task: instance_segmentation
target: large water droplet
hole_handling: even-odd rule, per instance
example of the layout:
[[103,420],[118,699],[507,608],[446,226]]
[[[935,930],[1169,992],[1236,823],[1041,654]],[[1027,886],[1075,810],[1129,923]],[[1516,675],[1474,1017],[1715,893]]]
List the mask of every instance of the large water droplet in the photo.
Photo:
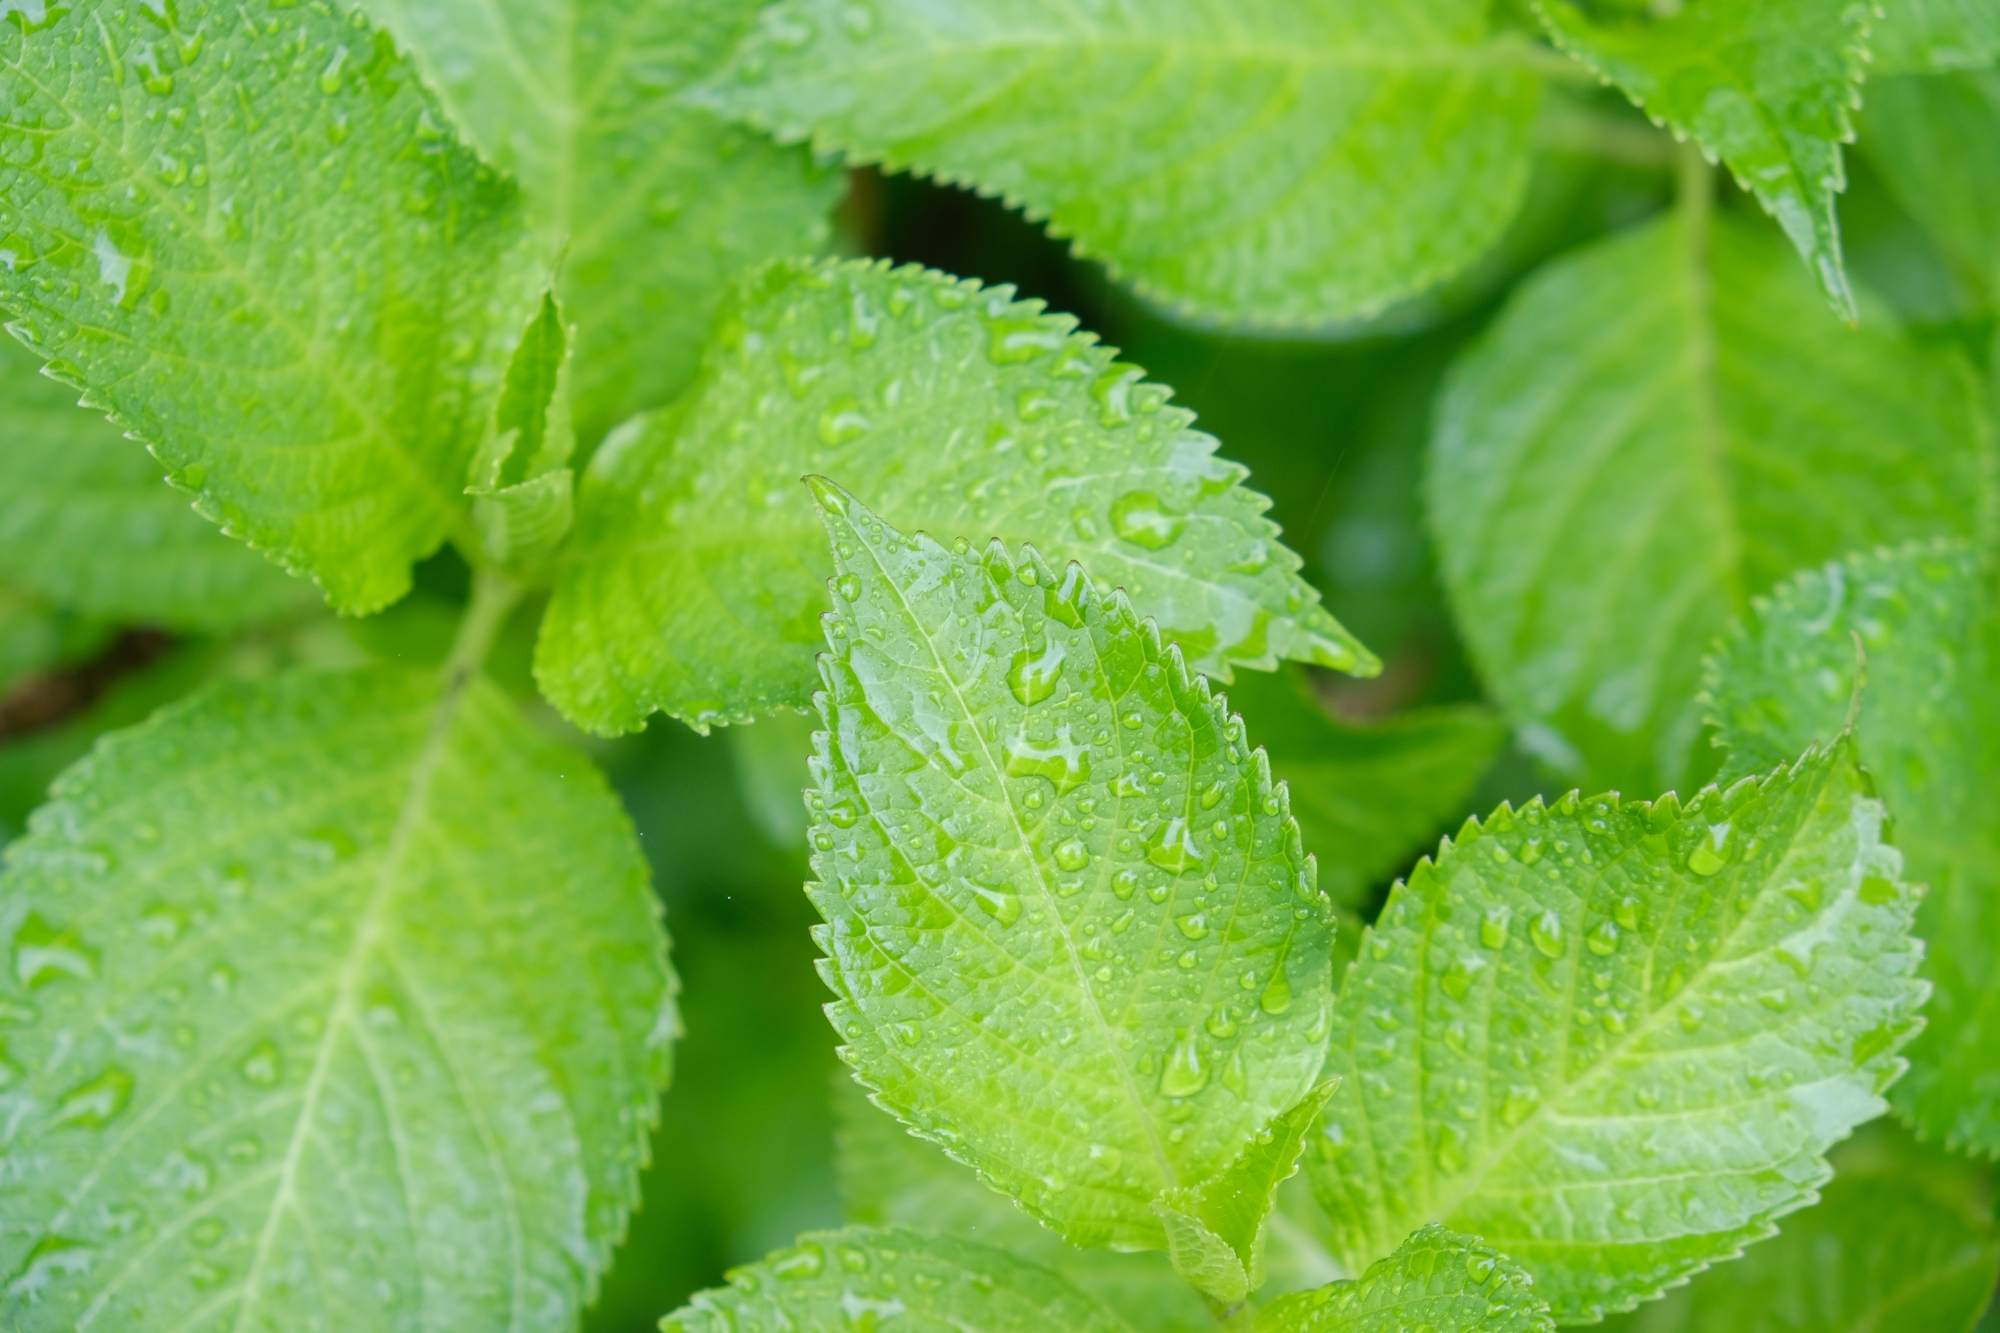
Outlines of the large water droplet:
[[94,1078],[74,1088],[62,1097],[55,1110],[52,1122],[58,1126],[101,1126],[115,1118],[129,1102],[135,1084],[132,1075],[120,1067],[113,1065],[107,1067]]
[[1591,952],[1599,956],[1610,956],[1617,951],[1620,934],[1618,927],[1613,921],[1607,920],[1601,922],[1586,935],[1586,943]]
[[819,1245],[808,1242],[787,1251],[782,1251],[772,1256],[769,1262],[777,1277],[784,1280],[798,1280],[818,1276],[825,1268],[825,1253]]
[[8,1283],[7,1295],[32,1303],[37,1302],[48,1288],[61,1277],[86,1272],[95,1258],[94,1248],[80,1241],[56,1235],[42,1237],[31,1249],[24,1263]]
[[1499,950],[1508,942],[1511,908],[1503,904],[1489,907],[1483,915],[1479,928],[1481,942],[1486,948]]
[[1502,1120],[1509,1126],[1517,1126],[1530,1116],[1539,1104],[1539,1090],[1530,1085],[1512,1085],[1508,1090],[1503,1100],[1500,1112]]
[[1110,514],[1113,529],[1121,538],[1149,550],[1159,550],[1173,543],[1181,534],[1187,523],[1186,517],[1173,512],[1153,492],[1133,491],[1118,497],[1113,503]]
[[850,396],[843,396],[834,400],[820,415],[818,421],[818,436],[827,447],[838,447],[864,434],[873,423],[861,410],[858,401]]
[[1539,952],[1551,959],[1561,958],[1565,952],[1563,925],[1558,915],[1552,911],[1545,911],[1530,922],[1529,933],[1531,941]]
[[1060,348],[1065,336],[1062,330],[1038,319],[1000,319],[989,321],[990,336],[987,350],[990,359],[998,364],[1015,364],[1025,362]]
[[1009,889],[988,887],[974,883],[968,885],[982,910],[991,916],[1004,928],[1010,926],[1019,919],[1022,909],[1019,896]]
[[1454,1174],[1463,1170],[1466,1164],[1463,1137],[1457,1128],[1449,1124],[1438,1127],[1434,1157],[1438,1169],[1446,1173]]
[[1199,940],[1206,937],[1209,932],[1204,913],[1198,912],[1178,918],[1177,924],[1182,934],[1189,940]]
[[32,988],[66,977],[88,981],[96,976],[100,951],[85,944],[75,930],[58,930],[36,913],[30,912],[17,930],[13,947],[15,975],[20,982]]
[[1475,954],[1468,954],[1455,957],[1440,976],[1440,986],[1454,1000],[1464,1000],[1469,993],[1479,972],[1483,971],[1488,965],[1485,959]]
[[1089,864],[1089,851],[1081,840],[1072,838],[1061,843],[1054,850],[1054,859],[1059,869],[1071,872],[1082,870]]
[[1263,1012],[1275,1016],[1284,1014],[1291,1007],[1292,995],[1281,961],[1259,998],[1259,1007]]
[[269,1040],[258,1043],[241,1064],[240,1069],[245,1080],[256,1086],[267,1087],[275,1085],[279,1080],[281,1069],[279,1053]]
[[1176,1098],[1192,1096],[1207,1086],[1210,1076],[1209,1068],[1203,1059],[1196,1039],[1189,1035],[1181,1038],[1168,1055],[1160,1086],[1163,1095]]
[[1011,692],[1023,706],[1032,706],[1054,695],[1067,651],[1060,641],[1051,639],[1040,652],[1025,647],[1014,655],[1006,677]]
[[1200,868],[1203,863],[1203,857],[1196,843],[1192,825],[1184,818],[1177,816],[1167,820],[1154,838],[1148,840],[1146,847],[1146,859],[1152,864],[1176,874]]
[[1091,769],[1089,748],[1073,741],[1069,725],[1065,723],[1057,728],[1055,736],[1048,744],[1036,744],[1024,732],[1011,737],[1006,743],[1006,772],[1009,777],[1040,777],[1054,784],[1058,795],[1064,795],[1089,780]]

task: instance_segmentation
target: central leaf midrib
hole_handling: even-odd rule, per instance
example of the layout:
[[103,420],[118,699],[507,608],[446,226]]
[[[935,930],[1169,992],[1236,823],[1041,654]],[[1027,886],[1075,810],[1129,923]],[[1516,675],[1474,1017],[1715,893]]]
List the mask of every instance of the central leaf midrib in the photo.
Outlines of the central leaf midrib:
[[907,621],[922,642],[969,730],[975,737],[987,771],[992,775],[1017,843],[1032,870],[1032,880],[1061,939],[1086,1011],[1099,1034],[1101,1048],[1117,1071],[1126,1099],[1145,1135],[1168,1189],[1178,1187],[1179,1177],[1158,1136],[1145,1103],[1119,1053],[1115,1036],[1098,1003],[1074,939],[1064,922],[1046,882],[1041,862],[1006,793],[1005,784],[982,729],[923,623],[905,598],[903,590],[882,562],[873,542],[864,539],[859,543],[890,590]]

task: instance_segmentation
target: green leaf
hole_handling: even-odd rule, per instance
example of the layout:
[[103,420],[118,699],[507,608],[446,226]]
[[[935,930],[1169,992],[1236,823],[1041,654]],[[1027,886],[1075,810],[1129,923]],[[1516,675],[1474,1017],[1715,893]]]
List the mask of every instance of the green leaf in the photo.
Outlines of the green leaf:
[[1880,0],[1881,15],[1872,23],[1869,100],[1875,99],[1875,80],[1890,75],[1987,67],[2000,57],[2000,4],[1992,0]]
[[1310,683],[1298,672],[1282,669],[1273,675],[1240,673],[1227,691],[1228,701],[1264,743],[1273,777],[1286,783],[1306,847],[1321,863],[1320,884],[1339,905],[1356,908],[1369,904],[1370,893],[1408,865],[1447,828],[1469,812],[1466,802],[1508,738],[1505,727],[1490,709],[1472,704],[1416,709],[1375,724],[1357,725],[1335,720],[1312,695]]
[[802,1236],[797,1245],[730,1272],[730,1286],[703,1292],[661,1322],[662,1333],[854,1333],[887,1324],[899,1333],[1121,1333],[1126,1327],[1114,1314],[1054,1274],[985,1246],[898,1229],[857,1227]]
[[2000,181],[2000,71],[1986,70],[1946,75],[1890,78],[1871,81],[1861,146],[1899,204],[1924,227],[1975,300],[1990,308],[2000,300]]
[[1476,347],[1455,367],[1439,406],[1427,481],[1430,520],[1460,627],[1492,693],[1522,725],[1523,741],[1565,772],[1598,786],[1652,792],[1684,784],[1701,719],[1695,699],[1703,651],[1750,598],[1797,569],[1853,549],[1920,536],[1977,533],[1991,491],[1991,425],[1972,368],[1952,349],[1911,341],[1872,305],[1861,330],[1846,329],[1826,313],[1773,237],[1724,214],[1704,246],[1702,232],[1672,217],[1604,241],[1551,266],[1525,285]]
[[1334,1091],[1333,1082],[1318,1086],[1243,1147],[1236,1160],[1217,1175],[1198,1185],[1171,1190],[1153,1205],[1169,1240],[1169,1251],[1176,1269],[1190,1284],[1226,1306],[1236,1305],[1263,1285],[1266,1242],[1278,1185],[1296,1173],[1304,1139]]
[[[901,1226],[1005,1250],[1017,1258],[1054,1271],[1108,1307],[1139,1333],[1213,1333],[1215,1322],[1207,1307],[1177,1275],[1166,1255],[1155,1252],[1120,1253],[1103,1249],[1077,1249],[1032,1219],[1009,1199],[981,1182],[976,1173],[905,1130],[893,1116],[871,1104],[861,1086],[843,1072],[835,1080],[836,1164],[846,1220],[851,1223]],[[1288,1258],[1281,1233],[1274,1266]]]
[[1079,565],[1059,575],[1031,551],[1017,564],[996,541],[983,555],[897,534],[828,483],[814,478],[842,589],[824,654],[811,898],[828,924],[816,931],[844,1055],[881,1103],[1076,1244],[1165,1248],[1154,1200],[1218,1177],[1317,1082],[1331,994],[1332,912],[1276,786],[1240,728],[1120,594],[1102,601]]
[[1868,7],[1846,0],[1690,0],[1662,18],[1634,15],[1594,22],[1577,0],[1536,0],[1536,6],[1558,44],[1620,87],[1657,122],[1697,141],[1712,161],[1719,157],[1782,227],[1816,277],[1837,314],[1852,323],[1859,315],[1842,260],[1835,196],[1846,187],[1841,145],[1853,139],[1853,114],[1860,106]]
[[674,1024],[671,975],[643,856],[615,799],[583,758],[537,733],[489,683],[446,688],[430,673],[377,669],[345,674],[299,673],[212,689],[106,741],[59,781],[0,878],[0,926],[12,944],[4,991],[10,1135],[8,1225],[0,1235],[0,1307],[12,1329],[56,1328],[570,1328],[631,1209]]
[[798,479],[809,471],[830,474],[905,528],[1034,544],[1054,560],[1081,559],[1106,586],[1121,586],[1184,652],[1192,668],[1228,678],[1231,663],[1268,668],[1290,656],[1367,674],[1377,663],[1326,611],[1263,511],[1269,506],[1161,388],[1038,303],[913,267],[796,261],[774,264],[747,282],[720,321],[699,382],[675,408],[626,424],[599,452],[581,486],[576,534],[559,573],[537,654],[537,675],[547,695],[577,723],[607,733],[636,729],[656,708],[703,727],[808,704],[828,567],[823,534]]
[[1196,0],[1080,7],[1055,0],[883,0],[865,7],[834,0],[789,0],[766,9],[756,30],[698,94],[707,104],[814,147],[974,186],[1021,208],[1153,298],[1205,318],[1297,326],[1368,314],[1462,270],[1497,241],[1524,192],[1539,84],[1534,51],[1518,37],[1490,37],[1484,0],[1338,0],[1308,7],[1258,0],[1223,6]]
[[1427,1327],[1463,1333],[1554,1333],[1547,1307],[1533,1292],[1534,1280],[1504,1256],[1475,1240],[1434,1225],[1416,1231],[1391,1254],[1371,1265],[1359,1281],[1338,1281],[1318,1290],[1285,1297],[1260,1311],[1255,1325],[1259,1333],[1397,1333]]
[[1993,1225],[1990,1207],[1978,1206],[1944,1175],[1944,1164],[1925,1161],[1913,1144],[1894,1152],[1840,1153],[1837,1173],[1818,1205],[1793,1215],[1776,1238],[1752,1248],[1742,1261],[1716,1269],[1621,1323],[1621,1333],[1877,1333],[1882,1330],[1923,1330],[1927,1333],[1968,1333],[1986,1307],[2000,1272],[2000,1234]]
[[23,591],[0,582],[0,694],[32,675],[86,658],[100,648],[112,633],[112,626],[55,607]]
[[1841,730],[1853,703],[1858,652],[1866,652],[1868,678],[1855,728],[1861,754],[1896,822],[1896,836],[1912,877],[1931,886],[1917,921],[1927,946],[1924,973],[1934,986],[1925,1031],[1909,1048],[1911,1071],[1893,1093],[1898,1109],[1927,1136],[1989,1156],[2000,1155],[2000,1078],[1993,1070],[1992,1035],[2000,1025],[2000,834],[1989,815],[2000,786],[2000,650],[1976,555],[1963,544],[1939,543],[1855,556],[1797,576],[1756,607],[1753,623],[1725,640],[1711,664],[1708,695],[1718,744],[1729,747],[1728,771],[1738,771]]
[[574,523],[574,472],[567,466],[576,445],[570,377],[574,330],[565,324],[554,296],[545,296],[541,309],[526,329],[511,361],[492,421],[471,466],[472,511],[488,561],[527,580],[539,575]]
[[189,497],[164,484],[160,465],[96,414],[76,407],[76,393],[41,375],[38,358],[0,338],[0,509],[0,578],[82,614],[179,629],[223,629],[294,611],[311,598],[310,589],[233,543],[192,511]]
[[471,537],[462,488],[511,345],[539,299],[542,282],[514,190],[451,140],[436,104],[385,36],[324,9],[263,1],[183,0],[174,7],[113,0],[72,10],[37,4],[0,29],[0,87],[12,110],[0,129],[1,308],[54,372],[154,450],[203,513],[289,568],[311,573],[340,611],[376,610],[408,590],[410,564],[450,536]]
[[551,245],[563,245],[561,299],[579,327],[575,391],[579,434],[591,446],[627,415],[668,402],[692,380],[711,319],[735,271],[776,256],[820,249],[830,235],[827,214],[844,187],[840,173],[816,167],[803,150],[783,149],[676,97],[712,69],[751,23],[759,5],[747,0],[366,0],[363,6],[402,40],[473,144],[522,184],[535,224]]
[[1907,933],[1920,891],[1898,881],[1900,857],[1880,841],[1882,813],[1844,740],[1764,779],[1650,804],[1568,795],[1551,806],[1502,807],[1482,826],[1473,822],[1394,892],[1341,989],[1326,1073],[1343,1077],[1307,1163],[1351,1268],[1390,1252],[1410,1229],[1429,1220],[1485,1237],[1531,1272],[1559,1322],[1588,1322],[1632,1305],[1771,1234],[1774,1219],[1809,1203],[1826,1179],[1825,1149],[1886,1108],[1879,1093],[1903,1068],[1894,1052],[1915,1030],[1925,989],[1914,976],[1922,947]]

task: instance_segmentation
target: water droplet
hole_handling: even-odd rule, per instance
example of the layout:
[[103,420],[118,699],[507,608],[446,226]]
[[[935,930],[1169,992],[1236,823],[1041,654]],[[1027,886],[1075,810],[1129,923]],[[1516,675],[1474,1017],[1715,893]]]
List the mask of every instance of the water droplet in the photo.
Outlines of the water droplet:
[[275,1085],[279,1079],[281,1067],[279,1053],[269,1040],[258,1043],[242,1063],[239,1069],[245,1080],[256,1086],[267,1087]]
[[86,1272],[95,1258],[95,1249],[77,1240],[50,1234],[42,1238],[31,1248],[25,1262],[8,1283],[7,1295],[33,1303],[38,1301],[46,1290],[61,1277]]
[[1539,1090],[1530,1085],[1511,1085],[1508,1090],[1501,1105],[1501,1118],[1508,1126],[1518,1126],[1535,1110],[1539,1102]]
[[1181,1037],[1168,1055],[1160,1086],[1163,1095],[1176,1098],[1191,1096],[1203,1090],[1208,1084],[1210,1073],[1194,1037],[1190,1035]]
[[58,930],[36,913],[30,912],[17,930],[13,947],[15,976],[23,984],[33,989],[65,977],[89,981],[96,976],[99,951],[85,944],[75,930]]
[[1238,1023],[1233,1009],[1225,1004],[1218,1004],[1212,1010],[1205,1023],[1206,1029],[1211,1035],[1220,1040],[1234,1036],[1238,1030]]
[[1726,861],[1705,843],[1697,845],[1689,857],[1688,869],[1697,876],[1709,877],[1719,873],[1726,865]]
[[1562,922],[1554,911],[1545,911],[1530,923],[1529,932],[1531,941],[1539,952],[1551,959],[1561,958],[1565,952]]
[[1112,883],[1113,891],[1120,900],[1131,898],[1138,885],[1138,876],[1134,871],[1127,869],[1118,872],[1114,877]]
[[200,1248],[211,1248],[220,1241],[226,1230],[226,1224],[212,1215],[199,1220],[189,1228],[189,1237],[193,1244]]
[[819,1245],[811,1243],[804,1243],[788,1251],[783,1251],[771,1257],[770,1266],[780,1280],[795,1280],[816,1277],[825,1269],[825,1254]]
[[1447,995],[1456,1000],[1464,1000],[1469,993],[1479,972],[1485,969],[1488,965],[1485,959],[1475,954],[1467,954],[1454,958],[1440,977],[1440,985]]
[[843,396],[834,400],[818,417],[818,433],[821,440],[827,447],[838,447],[857,438],[868,430],[872,423],[861,410],[858,401],[850,396]]
[[1155,493],[1134,490],[1118,497],[1111,507],[1110,516],[1112,527],[1120,538],[1149,550],[1159,550],[1173,543],[1180,536],[1186,525],[1187,519],[1167,508]]
[[[1047,744],[1039,744],[1029,739],[1025,732],[1009,738],[1005,748],[1007,760],[1006,772],[1009,777],[1040,777],[1054,784],[1058,795],[1065,795],[1089,780],[1091,769],[1089,749],[1073,740],[1067,723],[1057,727],[1055,738]],[[1028,793],[1029,804],[1040,805],[1040,793],[1038,789]]]
[[1128,424],[1133,419],[1132,404],[1132,389],[1144,376],[1139,367],[1114,363],[1095,379],[1090,391],[1099,408],[1099,421],[1107,428]]
[[58,1126],[101,1126],[116,1117],[129,1102],[134,1086],[133,1075],[115,1065],[107,1067],[93,1079],[74,1088],[61,1099],[54,1112],[53,1123]]
[[342,89],[344,81],[343,71],[350,52],[345,46],[336,48],[331,58],[319,76],[318,83],[323,94],[329,96],[338,94]]
[[1489,907],[1483,915],[1480,925],[1480,940],[1485,947],[1497,950],[1502,948],[1508,943],[1511,908],[1503,904]]
[[1033,706],[1054,694],[1067,651],[1059,640],[1051,640],[1038,654],[1033,648],[1024,648],[1014,655],[1006,677],[1010,690],[1023,706]]
[[1024,319],[1003,319],[989,321],[988,357],[997,364],[1016,364],[1028,361],[1060,348],[1065,336],[1063,330],[1044,319],[1028,318]]
[[1608,956],[1616,952],[1618,947],[1619,933],[1617,925],[1609,919],[1601,922],[1587,934],[1586,943],[1591,952],[1600,956]]
[[1176,816],[1168,820],[1154,838],[1148,840],[1146,847],[1146,859],[1152,864],[1176,874],[1199,868],[1204,864],[1202,855],[1196,843],[1192,826],[1185,818]]
[[861,591],[861,583],[857,575],[850,573],[841,574],[835,581],[836,590],[843,599],[852,603],[858,599]]
[[1007,889],[968,884],[982,910],[994,918],[1001,927],[1009,927],[1019,919],[1022,909],[1018,895]]
[[827,808],[826,813],[830,822],[837,827],[844,829],[853,827],[858,821],[858,814],[852,805],[842,802]]
[[1087,866],[1090,860],[1088,850],[1081,840],[1069,839],[1058,845],[1054,851],[1054,859],[1059,869],[1072,872],[1081,870]]
[[1497,1258],[1489,1254],[1473,1253],[1466,1258],[1466,1269],[1468,1276],[1475,1285],[1484,1285],[1491,1277],[1497,1265]]
[[1464,1170],[1466,1163],[1462,1133],[1455,1127],[1449,1124],[1438,1127],[1434,1156],[1438,1169],[1450,1175]]
[[1259,1008],[1268,1015],[1276,1016],[1284,1014],[1291,1007],[1292,995],[1281,961],[1259,998]]
[[1199,940],[1206,937],[1209,931],[1204,914],[1199,912],[1178,918],[1177,925],[1183,935],[1190,940]]
[[1628,895],[1620,900],[1614,911],[1614,918],[1620,927],[1629,931],[1639,931],[1643,921],[1643,904],[1638,897]]

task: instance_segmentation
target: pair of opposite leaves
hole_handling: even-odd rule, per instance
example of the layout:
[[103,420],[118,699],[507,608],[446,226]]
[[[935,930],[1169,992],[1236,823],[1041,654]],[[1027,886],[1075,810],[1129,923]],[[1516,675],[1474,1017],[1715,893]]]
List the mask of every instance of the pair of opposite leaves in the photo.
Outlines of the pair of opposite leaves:
[[[1608,1202],[1573,1268],[1508,1233],[1559,1316],[1628,1302],[1762,1234],[1822,1178],[1824,1145],[1876,1110],[1917,1001],[1905,890],[1843,747],[1680,808],[1601,802],[1504,812],[1419,870],[1364,947],[1334,1008],[1328,905],[1259,753],[1120,596],[1102,604],[1078,571],[906,542],[829,491],[838,579],[814,837],[835,1021],[877,1097],[1070,1237],[1171,1247],[1248,1290],[1272,1187],[1291,1168],[1327,1071],[1342,1075],[1306,1155],[1356,1269],[1395,1250],[1428,1215],[1542,1233],[1553,1197],[1595,1190]],[[222,688],[113,741],[63,781],[10,861],[9,1087],[21,1231],[8,1241],[9,1303],[26,1328],[211,1316],[258,1323],[314,1309],[348,1319],[339,1274],[368,1271],[391,1309],[419,1299],[446,1323],[576,1309],[620,1230],[673,1019],[663,946],[628,829],[577,757],[531,739],[489,687],[389,670]],[[1466,1294],[1495,1273],[1468,1240],[1430,1235],[1390,1267]],[[1429,1105],[1422,1069],[1452,1058],[1483,1074],[1474,1104]],[[1686,1157],[1692,1197],[1663,1214],[1642,1187],[1661,1152]],[[1707,1131],[1634,1142],[1630,1126],[1661,1119],[1653,1096]],[[1366,1284],[1313,1297],[1329,1319],[1377,1290]],[[593,987],[567,986],[585,919]],[[1532,1173],[1549,1194],[1488,1192],[1512,1172]],[[1589,1145],[1554,1171],[1534,1155]],[[1658,954],[1684,969],[1663,979],[1641,962]]]

